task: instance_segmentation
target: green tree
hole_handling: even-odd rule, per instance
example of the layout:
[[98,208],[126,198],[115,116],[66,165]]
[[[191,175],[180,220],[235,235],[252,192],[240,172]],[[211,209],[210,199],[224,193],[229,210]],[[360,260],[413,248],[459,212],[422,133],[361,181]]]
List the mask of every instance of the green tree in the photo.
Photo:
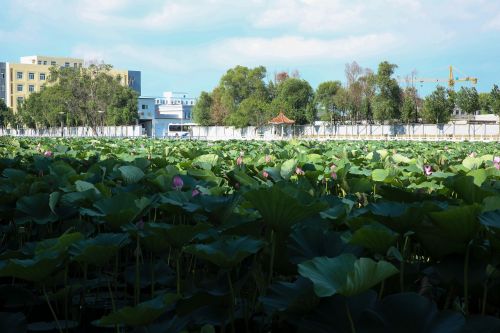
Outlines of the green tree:
[[493,87],[491,93],[490,91],[490,96],[491,108],[493,113],[500,116],[500,91],[499,87],[495,84]]
[[413,122],[417,122],[418,117],[417,110],[417,99],[418,101],[417,90],[413,87],[409,87],[404,90],[403,96],[403,100],[401,110],[401,121],[408,123]]
[[197,102],[193,108],[193,118],[195,122],[203,126],[208,126],[212,124],[211,113],[211,107],[213,103],[212,97],[208,92],[202,91],[199,98]]
[[491,106],[491,98],[490,93],[486,92],[481,92],[483,93],[479,93],[479,100],[480,110],[481,114],[487,114],[492,113]]
[[391,77],[398,66],[385,61],[379,64],[376,76],[376,95],[373,101],[373,113],[374,119],[380,122],[391,120],[400,119],[401,91],[397,81]]
[[314,104],[314,94],[313,90],[307,81],[296,78],[289,78],[278,85],[278,96],[271,104],[271,108],[274,114],[278,111],[284,111],[285,115],[291,119],[295,120],[297,124],[306,124],[314,121],[316,116],[316,108]]
[[327,81],[320,84],[317,89],[315,95],[315,103],[320,114],[320,119],[329,121],[333,122],[336,109],[334,98],[338,91],[341,87],[341,81]]
[[455,100],[456,104],[461,110],[469,115],[473,115],[477,111],[480,109],[479,96],[475,88],[461,87],[456,96]]
[[17,118],[14,114],[12,109],[8,107],[7,106],[3,99],[0,99],[0,125],[1,127],[5,127],[9,126],[14,127],[17,125]]
[[454,107],[454,103],[450,93],[444,87],[438,86],[434,92],[430,95],[425,98],[424,103],[424,108],[422,116],[425,122],[438,124],[441,123],[446,123],[450,120]]
[[129,88],[122,85],[120,77],[110,75],[111,65],[92,65],[87,68],[64,68],[51,67],[49,81],[51,85],[47,86],[40,92],[31,94],[19,109],[20,118],[27,127],[60,126],[62,122],[68,126],[75,125],[89,126],[95,131],[99,125],[126,125],[135,123],[138,118],[137,105],[137,94]]
[[239,106],[236,112],[231,114],[228,119],[228,124],[232,126],[238,127],[253,126],[259,127],[266,123],[270,118],[270,108],[268,103],[261,99],[255,97],[251,97],[242,101]]

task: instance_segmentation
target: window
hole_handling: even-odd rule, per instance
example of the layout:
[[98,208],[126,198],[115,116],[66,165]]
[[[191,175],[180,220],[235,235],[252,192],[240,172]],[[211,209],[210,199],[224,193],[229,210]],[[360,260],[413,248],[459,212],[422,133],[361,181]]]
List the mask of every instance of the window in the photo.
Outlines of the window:
[[77,68],[78,66],[78,64],[76,63],[74,63],[74,68]]
[[35,92],[35,86],[33,85],[29,85],[29,92]]
[[47,65],[47,61],[43,61],[43,64],[46,65]]
[[0,73],[0,78],[4,79],[5,77],[5,73]]
[[17,101],[19,105],[20,104],[24,101],[24,97],[17,97]]
[[51,66],[56,66],[56,62],[55,61],[51,61]]
[[45,73],[40,73],[39,77],[41,81],[42,81],[46,80],[46,76]]
[[21,72],[17,72],[17,79],[23,79],[23,73]]
[[70,63],[69,62],[65,62],[65,67],[69,67],[70,65]]
[[31,72],[28,74],[29,81],[30,80],[34,80],[35,78],[35,73]]
[[142,104],[142,108],[143,110],[148,109],[148,105],[146,105]]
[[17,86],[17,90],[18,92],[22,92],[23,90],[23,85],[22,84],[18,84]]
[[42,63],[42,61],[40,59],[38,62],[38,65],[41,65]]

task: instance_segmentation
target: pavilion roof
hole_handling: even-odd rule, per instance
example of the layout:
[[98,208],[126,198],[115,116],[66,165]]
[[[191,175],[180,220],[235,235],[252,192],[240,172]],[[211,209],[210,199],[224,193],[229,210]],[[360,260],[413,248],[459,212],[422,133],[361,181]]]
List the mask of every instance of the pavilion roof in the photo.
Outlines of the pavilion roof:
[[284,112],[280,112],[278,116],[274,118],[269,121],[269,124],[294,124],[295,122],[295,121],[288,118],[282,113]]

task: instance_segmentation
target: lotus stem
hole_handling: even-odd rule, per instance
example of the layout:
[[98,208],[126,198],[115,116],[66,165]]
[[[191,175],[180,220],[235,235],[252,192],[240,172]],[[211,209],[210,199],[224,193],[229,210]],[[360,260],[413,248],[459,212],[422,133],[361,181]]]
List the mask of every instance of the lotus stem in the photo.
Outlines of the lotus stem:
[[276,248],[276,242],[275,238],[276,238],[274,230],[271,230],[271,246],[270,263],[269,270],[268,285],[270,285],[272,281],[274,265],[275,252]]
[[485,316],[486,310],[487,301],[488,287],[488,283],[486,280],[483,287],[483,295],[482,304],[482,308],[481,312],[482,316]]
[[[116,312],[116,308],[115,301],[113,295],[111,286],[109,280],[107,284],[108,286],[108,290],[109,292],[112,305],[112,308],[113,312]],[[118,325],[115,325],[115,327],[116,333],[119,333],[119,329]]]
[[353,321],[349,306],[346,299],[345,303],[346,313],[350,324],[351,332],[352,333],[356,333],[356,329]]
[[404,292],[404,273],[405,269],[406,253],[409,242],[410,241],[409,236],[406,236],[405,239],[404,245],[402,251],[402,259],[400,267],[400,288],[401,292]]
[[470,250],[471,245],[470,241],[468,245],[467,245],[465,258],[464,267],[464,305],[463,310],[466,316],[467,314],[468,316],[468,272],[469,268]]
[[378,298],[381,300],[383,295],[385,284],[385,280],[386,279],[382,280],[380,287]]
[[176,264],[177,282],[177,294],[180,295],[181,293],[181,286],[180,279],[181,281],[180,272],[180,254],[179,254],[176,260]]
[[135,267],[135,276],[134,297],[134,303],[136,306],[139,302],[140,284],[140,263],[139,259],[140,243],[140,237],[141,236],[137,235],[137,245],[135,253],[136,260]]
[[63,331],[61,327],[56,314],[51,304],[47,294],[46,292],[45,285],[42,286],[42,287],[45,298],[52,315],[55,321],[57,326],[60,333],[63,333]]
[[231,307],[230,311],[231,329],[232,333],[235,333],[234,316],[235,299],[233,286],[232,283],[230,273],[230,271],[228,271],[227,274],[230,291],[231,301],[230,305]]

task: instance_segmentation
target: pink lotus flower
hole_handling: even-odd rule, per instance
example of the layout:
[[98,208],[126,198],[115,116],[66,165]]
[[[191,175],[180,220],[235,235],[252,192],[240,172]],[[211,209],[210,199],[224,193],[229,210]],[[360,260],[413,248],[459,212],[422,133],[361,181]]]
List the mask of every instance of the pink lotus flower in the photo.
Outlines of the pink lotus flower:
[[333,163],[330,167],[330,170],[333,171],[338,167],[334,164]]
[[500,170],[500,156],[495,156],[493,160],[494,166],[497,170]]
[[298,175],[304,175],[305,173],[300,167],[296,167],[295,173]]
[[333,180],[336,180],[337,178],[337,173],[333,171],[332,171],[330,175]]
[[44,156],[47,157],[51,157],[52,155],[52,151],[48,150],[44,152]]
[[182,178],[178,175],[173,178],[172,183],[173,188],[177,190],[177,191],[181,190],[184,184]]
[[196,196],[200,195],[201,192],[197,189],[196,188],[192,190],[192,197],[196,197]]
[[236,164],[239,166],[241,166],[243,164],[243,160],[242,156],[239,156],[236,160]]
[[432,167],[429,165],[425,165],[424,168],[424,173],[427,177],[428,176],[432,175]]
[[271,156],[270,155],[266,155],[265,158],[265,163],[267,163],[271,162]]
[[268,172],[264,170],[262,172],[262,176],[267,179],[269,176]]

